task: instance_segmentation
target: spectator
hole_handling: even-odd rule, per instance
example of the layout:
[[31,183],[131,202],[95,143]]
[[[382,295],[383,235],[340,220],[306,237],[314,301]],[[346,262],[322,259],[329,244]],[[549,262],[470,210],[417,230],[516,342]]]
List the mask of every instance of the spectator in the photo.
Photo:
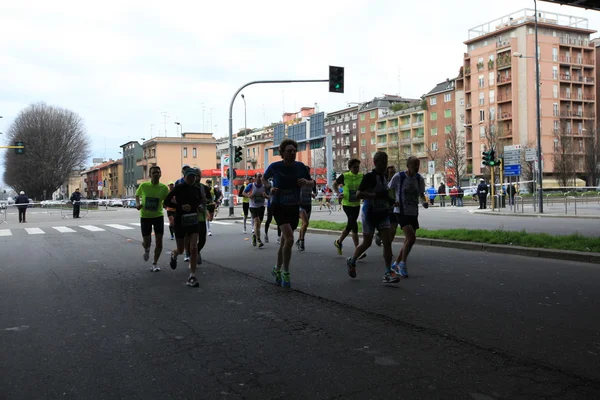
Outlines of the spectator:
[[429,201],[432,206],[434,205],[434,201],[437,193],[435,188],[433,184],[427,190],[427,192],[429,196]]
[[438,193],[440,201],[440,207],[445,207],[445,203],[446,187],[444,183],[445,182],[441,182],[439,187],[438,188]]
[[458,204],[457,203],[458,190],[456,186],[455,186],[454,185],[450,191],[451,202],[451,206],[455,206],[454,207]]
[[29,204],[29,198],[26,196],[24,191],[20,191],[20,194],[16,197],[15,202],[17,206],[19,215],[19,223],[26,223],[26,214],[27,208]]
[[457,206],[459,207],[463,207],[464,189],[459,185],[457,189],[458,194],[457,195]]
[[509,183],[506,190],[509,198],[509,205],[514,205],[514,198],[516,194],[516,189],[514,185],[510,185]]
[[80,208],[81,194],[79,188],[75,188],[75,192],[73,192],[70,198],[71,203],[72,201],[73,209],[73,218],[80,218]]

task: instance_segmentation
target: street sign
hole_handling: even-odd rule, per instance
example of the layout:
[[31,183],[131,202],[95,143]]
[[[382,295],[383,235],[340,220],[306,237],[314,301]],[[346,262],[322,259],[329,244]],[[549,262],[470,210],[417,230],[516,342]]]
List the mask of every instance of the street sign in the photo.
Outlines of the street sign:
[[102,187],[100,184],[98,187],[98,192],[102,191]]
[[93,164],[99,164],[104,162],[103,158],[93,158],[92,161]]
[[505,151],[503,158],[504,158],[504,165],[519,165],[521,160],[520,159],[521,157],[520,150],[507,150],[509,151]]
[[525,160],[528,162],[537,160],[537,149],[535,148],[527,148],[525,152]]
[[229,186],[229,179],[225,178],[223,178],[222,181],[222,186],[226,187]]
[[504,176],[520,176],[521,174],[521,166],[519,165],[506,165],[505,163],[504,168]]
[[102,181],[99,181],[98,184],[99,187],[102,187],[103,183]]
[[521,150],[521,145],[519,144],[516,145],[504,146],[504,152],[510,151]]
[[428,174],[430,175],[434,175],[435,173],[435,161],[428,161]]

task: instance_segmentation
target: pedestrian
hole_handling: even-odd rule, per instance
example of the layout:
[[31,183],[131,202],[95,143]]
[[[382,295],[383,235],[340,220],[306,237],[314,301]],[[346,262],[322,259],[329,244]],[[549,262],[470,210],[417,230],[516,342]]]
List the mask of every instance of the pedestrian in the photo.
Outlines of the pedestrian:
[[282,233],[281,241],[277,256],[277,261],[271,272],[276,282],[284,287],[291,287],[289,267],[294,239],[294,230],[298,228],[299,218],[298,210],[299,204],[300,188],[307,186],[313,187],[314,183],[304,164],[296,161],[296,157],[298,146],[297,142],[291,139],[283,139],[278,148],[282,161],[275,162],[269,165],[263,176],[263,184],[269,185],[268,179],[273,179],[273,184],[271,188],[273,215],[277,224],[280,228]]
[[347,218],[347,223],[339,238],[334,241],[334,245],[339,255],[343,255],[343,242],[347,236],[351,233],[355,249],[359,245],[358,226],[357,220],[360,214],[360,200],[357,196],[357,192],[364,175],[360,171],[361,160],[354,158],[348,161],[348,171],[339,175],[333,185],[336,192],[339,186],[343,186],[343,190],[340,194],[342,201],[343,210]]
[[357,197],[364,200],[362,210],[362,220],[363,238],[362,242],[355,250],[353,256],[347,258],[346,262],[348,270],[348,275],[354,279],[356,276],[356,260],[371,246],[376,229],[378,230],[382,241],[385,270],[384,281],[390,283],[395,283],[399,281],[399,277],[392,271],[391,227],[389,214],[392,203],[389,196],[387,179],[386,174],[388,159],[387,153],[380,151],[373,156],[375,167],[371,172],[364,175],[357,192]]
[[433,184],[427,189],[427,192],[429,196],[429,201],[431,206],[435,205],[434,204],[435,198],[437,194],[437,192]]
[[73,219],[80,218],[80,203],[82,195],[81,196],[80,189],[76,188],[74,192],[72,194],[70,198],[71,204],[72,202],[73,212]]
[[396,192],[396,201],[394,209],[399,224],[404,234],[405,238],[404,243],[398,256],[396,261],[392,266],[392,270],[398,275],[408,278],[408,273],[406,263],[409,254],[416,241],[416,232],[419,228],[418,215],[418,208],[420,199],[424,208],[428,208],[429,205],[425,196],[425,183],[423,177],[419,174],[420,162],[417,157],[410,156],[407,161],[407,167],[406,171],[399,172],[393,177],[388,186]]
[[438,188],[438,192],[440,203],[440,207],[445,207],[445,206],[446,186],[445,186],[444,182],[441,182],[439,187]]
[[[167,214],[171,239],[172,240],[174,240],[174,222],[175,208],[170,207],[166,207]],[[169,193],[173,189],[175,185],[173,181],[170,181],[168,184]]]
[[[177,248],[171,252],[170,262],[170,266],[173,270],[177,268],[177,259],[178,255],[183,254],[185,249],[185,238],[188,234],[190,256],[189,265],[190,275],[186,283],[187,286],[194,287],[199,286],[196,276],[197,252],[198,235],[200,231],[200,225],[198,215],[199,212],[203,212],[206,204],[206,198],[203,192],[195,183],[196,172],[194,168],[188,168],[185,172],[183,184],[176,185],[172,191],[168,194],[164,201],[165,205],[176,209],[175,220],[175,233]],[[177,203],[173,202],[174,197]]]
[[249,199],[249,209],[252,219],[252,245],[256,247],[262,248],[264,245],[260,237],[261,228],[260,227],[264,218],[265,210],[265,202],[268,197],[266,193],[265,186],[262,182],[262,173],[256,173],[253,182],[248,184],[244,190],[243,195]]
[[457,206],[459,207],[463,207],[464,190],[459,184],[457,190],[458,191],[457,198]]
[[24,191],[20,191],[19,195],[15,198],[15,203],[17,207],[18,211],[19,219],[19,223],[26,223],[26,214],[27,208],[29,205],[29,200],[28,196],[26,196]]
[[507,192],[509,199],[509,205],[512,206],[514,205],[514,198],[516,194],[516,187],[515,189],[514,185],[508,184],[507,187]]
[[457,206],[457,204],[458,190],[456,186],[454,186],[450,189],[451,205],[453,207]]
[[154,229],[155,243],[154,257],[151,268],[151,272],[158,272],[160,269],[157,264],[163,248],[164,222],[163,205],[165,199],[169,192],[168,187],[160,182],[161,170],[159,166],[152,166],[150,170],[151,181],[141,183],[136,191],[136,207],[140,212],[140,223],[142,238],[142,245],[144,249],[143,260],[148,262],[152,238],[152,232]]
[[482,178],[481,177],[479,185],[477,187],[477,194],[479,201],[479,209],[486,209],[487,198],[488,192],[488,187],[485,182],[486,181]]
[[[299,213],[299,217],[302,223],[299,232],[299,238],[296,243],[299,251],[305,251],[305,236],[309,225],[312,208],[312,202],[313,198],[316,193],[316,187],[314,184],[312,187],[307,185],[300,188],[300,196]],[[310,168],[307,166],[307,170],[310,176]]]

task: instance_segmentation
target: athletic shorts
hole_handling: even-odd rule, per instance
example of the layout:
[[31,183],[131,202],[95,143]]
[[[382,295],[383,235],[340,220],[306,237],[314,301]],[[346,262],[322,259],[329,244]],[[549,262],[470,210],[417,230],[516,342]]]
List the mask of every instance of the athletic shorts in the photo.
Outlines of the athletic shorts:
[[414,231],[418,230],[419,228],[418,216],[409,215],[395,214],[394,214],[398,223],[400,226],[402,228],[409,225],[412,226]]
[[265,210],[265,206],[260,206],[262,207],[252,207],[249,209],[252,217],[253,219],[258,217],[261,221],[264,219]]
[[283,206],[274,204],[271,206],[273,213],[273,215],[277,224],[277,226],[281,226],[287,224],[291,226],[292,230],[296,230],[298,226],[299,222],[299,213],[298,206]]
[[146,237],[151,236],[153,229],[155,234],[156,235],[164,235],[164,216],[159,217],[151,218],[140,218],[140,224],[142,237]]
[[176,238],[179,239],[183,239],[188,234],[199,233],[200,231],[200,224],[205,224],[204,222],[200,223],[200,222],[191,226],[183,227],[179,224],[174,225],[174,233]]
[[311,215],[312,209],[312,205],[308,205],[304,206],[301,205],[299,209],[300,212],[305,212],[307,216],[307,217],[309,220]]
[[363,211],[362,220],[362,228],[363,234],[367,234],[371,235],[375,234],[376,230],[380,231],[384,229],[390,229],[391,225],[389,215],[384,216],[377,218],[368,218]]
[[347,223],[346,228],[348,231],[352,231],[358,234],[358,228],[357,221],[360,214],[360,206],[343,206],[343,210],[347,217]]

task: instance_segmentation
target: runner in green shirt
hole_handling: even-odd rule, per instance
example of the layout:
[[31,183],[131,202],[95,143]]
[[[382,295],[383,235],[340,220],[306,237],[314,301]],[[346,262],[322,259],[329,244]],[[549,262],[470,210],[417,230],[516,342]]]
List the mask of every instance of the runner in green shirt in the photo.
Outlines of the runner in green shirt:
[[167,186],[159,182],[161,175],[161,169],[157,166],[152,166],[150,170],[151,181],[141,183],[136,192],[136,207],[140,212],[140,222],[144,252],[143,257],[144,261],[148,261],[151,244],[152,230],[154,228],[155,238],[155,246],[154,257],[151,269],[152,272],[157,272],[161,270],[157,265],[163,246],[164,222],[163,203],[169,191]]

